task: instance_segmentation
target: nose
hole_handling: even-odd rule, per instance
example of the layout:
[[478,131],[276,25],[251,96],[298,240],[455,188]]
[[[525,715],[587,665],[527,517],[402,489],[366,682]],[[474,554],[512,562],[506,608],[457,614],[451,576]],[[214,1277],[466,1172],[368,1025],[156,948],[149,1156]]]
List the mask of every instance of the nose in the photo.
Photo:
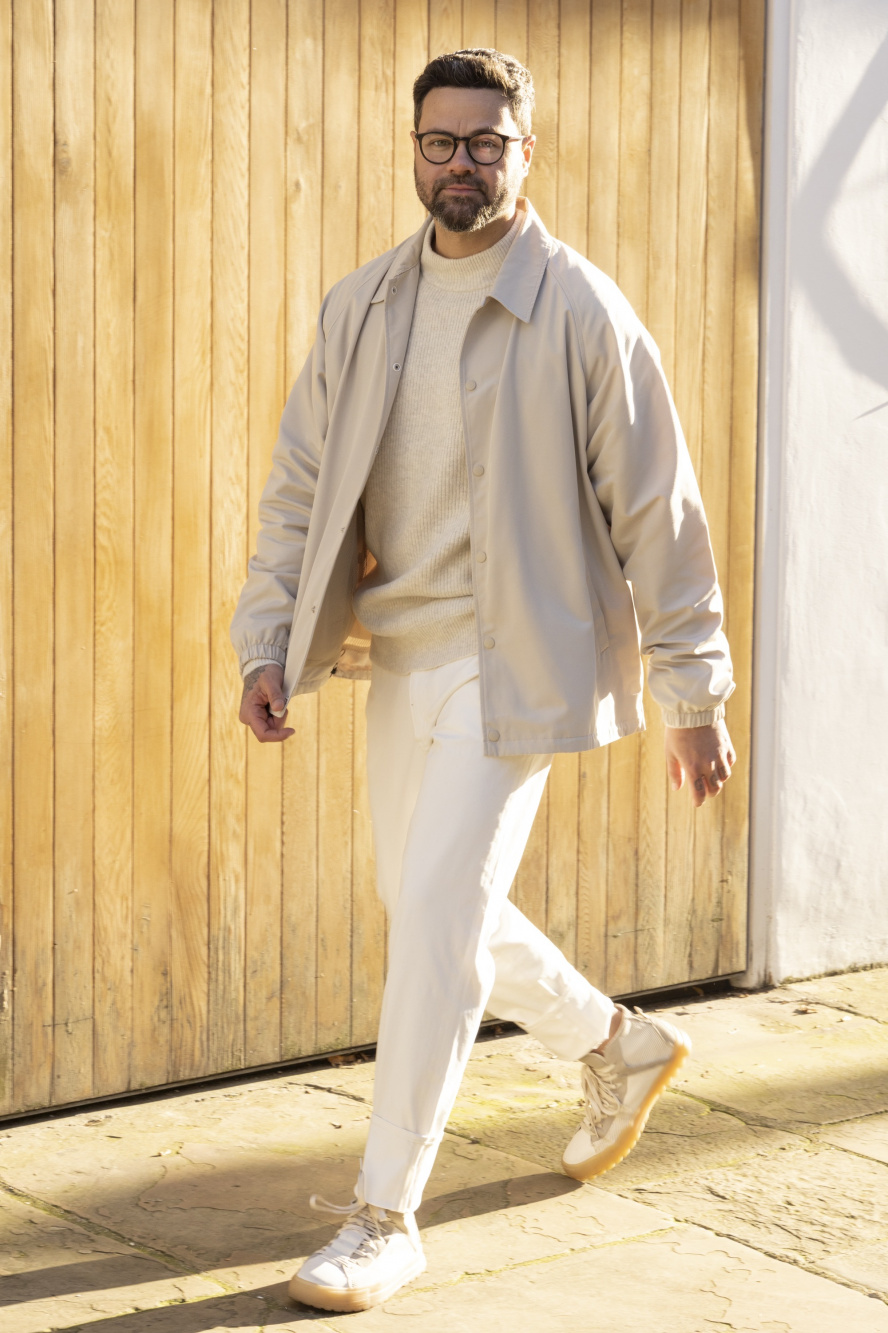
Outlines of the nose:
[[476,164],[470,156],[468,152],[468,145],[464,142],[460,142],[457,146],[457,150],[454,156],[450,161],[448,165],[452,171],[463,172],[474,172],[476,168]]

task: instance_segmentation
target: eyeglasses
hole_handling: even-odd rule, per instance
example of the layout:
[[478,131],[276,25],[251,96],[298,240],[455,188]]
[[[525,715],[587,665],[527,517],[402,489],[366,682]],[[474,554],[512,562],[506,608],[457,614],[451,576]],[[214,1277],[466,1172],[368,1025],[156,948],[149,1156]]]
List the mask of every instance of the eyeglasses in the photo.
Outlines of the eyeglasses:
[[491,132],[483,132],[470,136],[453,136],[438,131],[433,130],[414,135],[424,158],[433,164],[443,164],[451,160],[457,152],[460,143],[466,143],[468,153],[470,158],[479,165],[493,165],[502,158],[507,144],[514,141],[523,142],[527,136],[507,136]]

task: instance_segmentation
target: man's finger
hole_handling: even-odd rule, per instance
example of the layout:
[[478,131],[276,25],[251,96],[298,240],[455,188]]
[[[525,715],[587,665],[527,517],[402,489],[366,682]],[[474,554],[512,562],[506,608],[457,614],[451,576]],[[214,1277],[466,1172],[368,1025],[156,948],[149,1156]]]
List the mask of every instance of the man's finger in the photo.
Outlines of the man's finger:
[[694,805],[698,807],[702,805],[706,798],[706,782],[703,775],[699,775],[693,780],[692,787],[692,797]]

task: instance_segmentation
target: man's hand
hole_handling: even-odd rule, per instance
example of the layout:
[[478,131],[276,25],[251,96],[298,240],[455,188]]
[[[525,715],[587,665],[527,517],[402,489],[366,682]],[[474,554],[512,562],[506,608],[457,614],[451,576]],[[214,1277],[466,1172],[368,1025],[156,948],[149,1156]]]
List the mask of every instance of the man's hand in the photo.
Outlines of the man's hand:
[[685,773],[689,779],[693,803],[698,808],[707,797],[716,797],[729,778],[736,756],[725,723],[719,722],[694,728],[675,728],[667,726],[665,730],[665,746],[667,770],[674,790],[679,790],[683,784]]
[[283,686],[283,669],[278,664],[270,664],[255,669],[245,677],[239,716],[239,720],[251,729],[260,742],[282,741],[294,734],[294,729],[285,727],[286,716]]

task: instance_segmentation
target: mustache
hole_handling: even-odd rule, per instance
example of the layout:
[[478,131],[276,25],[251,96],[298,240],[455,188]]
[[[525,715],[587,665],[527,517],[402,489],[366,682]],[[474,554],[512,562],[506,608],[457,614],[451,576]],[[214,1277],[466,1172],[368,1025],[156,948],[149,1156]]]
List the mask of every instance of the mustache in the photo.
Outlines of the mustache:
[[466,184],[479,191],[485,199],[490,199],[484,183],[480,181],[467,179],[453,178],[435,182],[432,188],[432,194],[434,199],[445,189],[456,184]]

